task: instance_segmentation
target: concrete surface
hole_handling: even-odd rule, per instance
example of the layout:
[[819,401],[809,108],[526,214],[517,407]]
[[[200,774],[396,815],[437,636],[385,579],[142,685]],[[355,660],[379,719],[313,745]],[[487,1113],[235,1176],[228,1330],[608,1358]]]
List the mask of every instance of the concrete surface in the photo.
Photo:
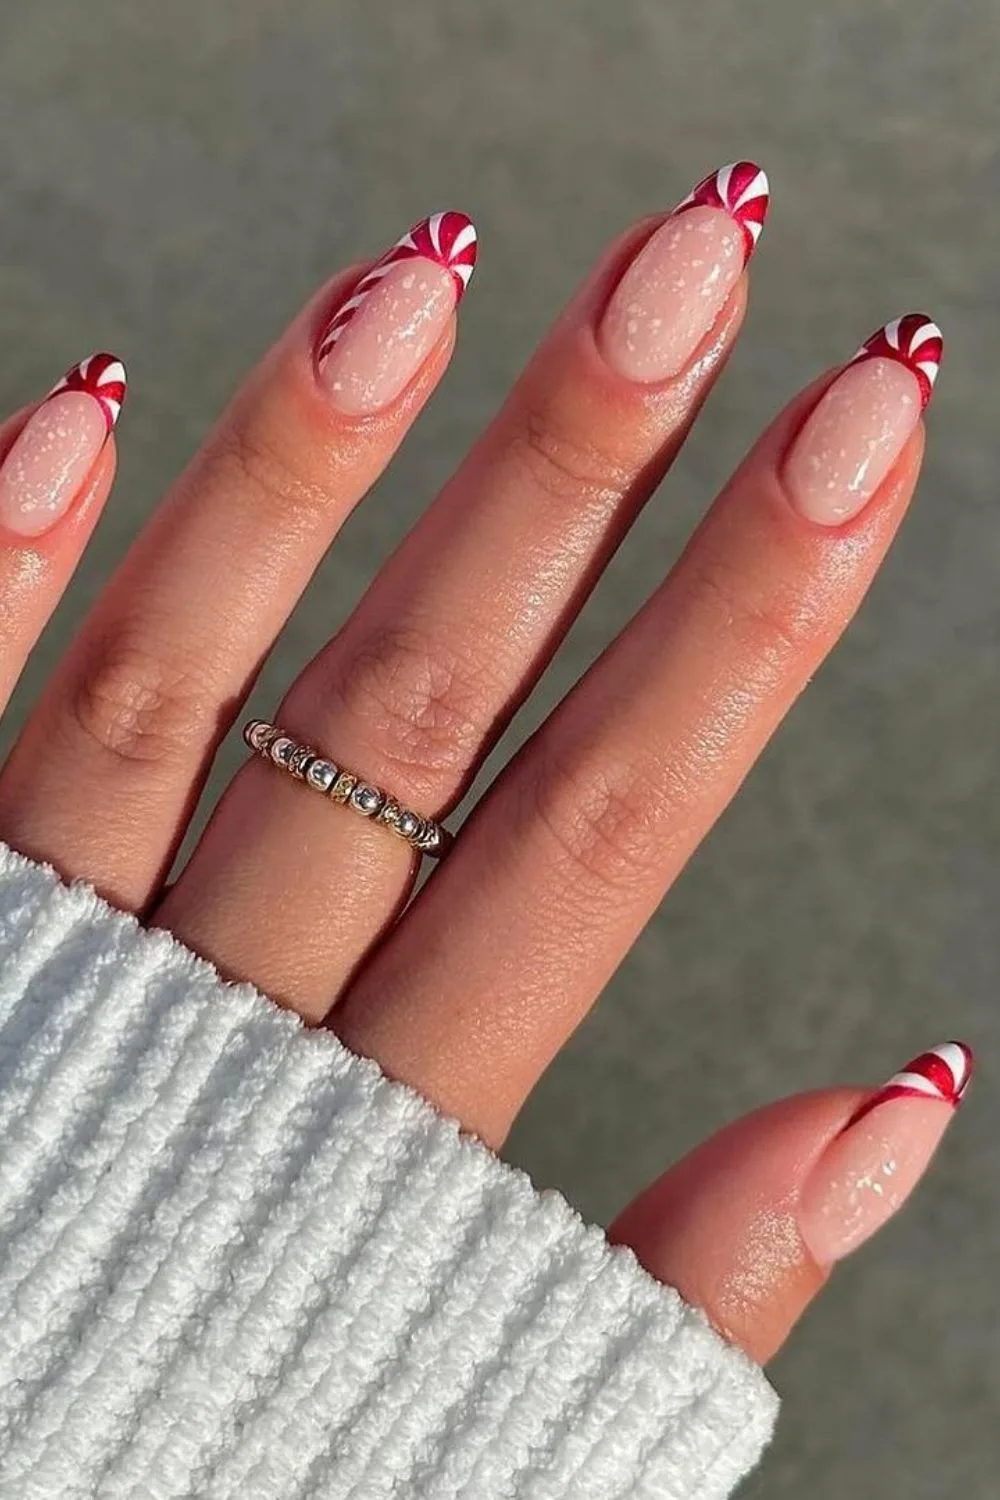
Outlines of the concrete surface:
[[317,281],[346,259],[379,248],[426,209],[455,203],[476,215],[484,252],[451,377],[375,498],[361,510],[274,654],[257,701],[265,707],[329,631],[498,400],[546,321],[607,238],[632,217],[678,198],[701,173],[740,154],[758,157],[771,173],[775,206],[754,274],[754,305],[742,345],[677,471],[614,564],[521,728],[529,727],[660,576],[718,483],[766,419],[804,381],[896,311],[927,306],[949,340],[919,502],[863,614],[524,1115],[509,1153],[593,1215],[606,1216],[660,1166],[726,1118],[784,1091],[844,1078],[876,1081],[916,1048],[955,1032],[979,1049],[981,1078],[928,1186],[906,1216],[841,1272],[773,1370],[788,1403],[772,1460],[747,1493],[777,1499],[995,1497],[1000,1473],[1000,1200],[996,1156],[1000,1111],[1000,726],[997,660],[1000,578],[997,466],[999,4],[994,0],[699,1],[326,0],[6,1],[0,8],[1,406],[31,398],[86,349],[107,345],[127,356],[134,384],[121,434],[123,471],[104,526],[14,708],[7,735],[102,579],[237,379]]

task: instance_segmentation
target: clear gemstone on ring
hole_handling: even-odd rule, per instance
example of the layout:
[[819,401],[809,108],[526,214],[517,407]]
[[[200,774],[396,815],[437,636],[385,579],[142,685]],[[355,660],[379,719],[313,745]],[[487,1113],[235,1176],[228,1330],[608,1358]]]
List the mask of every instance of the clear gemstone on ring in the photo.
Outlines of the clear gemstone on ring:
[[296,747],[293,741],[286,737],[280,735],[271,745],[269,749],[270,757],[275,765],[287,769],[291,757]]
[[420,830],[420,821],[416,815],[409,811],[403,810],[400,815],[396,824],[397,832],[405,838],[412,839]]
[[329,761],[317,759],[306,769],[305,778],[308,784],[322,792],[327,792],[332,785],[338,773],[337,768]]
[[271,727],[267,722],[258,720],[253,722],[248,729],[246,737],[251,748],[259,752],[264,749]]
[[385,795],[376,787],[362,783],[355,788],[351,798],[352,804],[357,811],[367,817],[376,816],[383,804]]

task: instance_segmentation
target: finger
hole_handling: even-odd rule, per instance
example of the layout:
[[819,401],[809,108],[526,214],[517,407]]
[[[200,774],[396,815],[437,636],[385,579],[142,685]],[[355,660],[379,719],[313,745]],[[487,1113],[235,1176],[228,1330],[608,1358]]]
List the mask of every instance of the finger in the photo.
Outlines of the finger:
[[[766,179],[756,166],[743,164],[706,182],[672,217],[634,230],[615,246],[543,343],[496,421],[375,583],[344,630],[294,685],[278,714],[283,727],[423,814],[440,814],[454,804],[548,660],[629,524],[673,458],[736,336],[746,303],[744,264],[766,205]],[[195,855],[156,918],[229,971],[249,977],[312,1017],[318,1017],[409,893],[413,862],[409,849],[382,829],[336,812],[319,818],[313,797],[259,763],[238,776]],[[730,185],[725,208],[715,186],[722,176]]]
[[65,876],[88,878],[121,907],[144,907],[169,866],[208,766],[259,665],[338,528],[382,470],[445,368],[453,344],[455,307],[474,260],[475,232],[463,214],[425,220],[366,273],[348,272],[313,302],[250,379],[207,443],[145,530],[94,610],[33,715],[0,780],[0,830],[22,852],[55,863]]
[[609,1231],[613,1242],[629,1245],[653,1276],[677,1288],[690,1303],[703,1309],[719,1331],[761,1363],[775,1355],[834,1267],[896,1214],[926,1171],[971,1078],[971,1049],[952,1041],[919,1056],[878,1091],[831,1090],[793,1097],[739,1120],[697,1148],[629,1206]]
[[868,353],[800,397],[761,440],[710,512],[667,581],[506,772],[462,831],[456,849],[355,984],[334,1024],[351,1046],[377,1059],[490,1140],[501,1139],[534,1081],[588,1009],[686,861],[737,789],[774,729],[857,609],[911,498],[922,454],[921,389],[911,363]]
[[116,456],[112,433],[125,397],[126,379],[123,365],[113,355],[95,354],[71,369],[39,405],[12,418],[0,431],[0,710],[7,703],[28,656],[71,577],[108,496],[114,476]]

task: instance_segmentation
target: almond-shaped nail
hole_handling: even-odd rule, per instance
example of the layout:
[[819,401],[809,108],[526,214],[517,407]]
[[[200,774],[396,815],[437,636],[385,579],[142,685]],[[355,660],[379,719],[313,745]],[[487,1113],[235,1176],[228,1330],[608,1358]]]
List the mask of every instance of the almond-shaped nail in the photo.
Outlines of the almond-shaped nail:
[[794,441],[785,462],[786,488],[797,510],[810,521],[823,526],[841,526],[861,511],[893,468],[931,396],[943,354],[941,330],[924,314],[912,313],[891,322],[871,337],[826,391]]
[[376,412],[391,404],[414,378],[443,333],[471,278],[477,255],[477,234],[471,220],[462,213],[450,211],[429,216],[409,230],[356,284],[345,301],[337,308],[321,336],[316,354],[320,377],[336,406],[347,415],[360,416]]
[[860,1246],[900,1208],[924,1174],[971,1079],[974,1055],[963,1042],[947,1042],[916,1058],[865,1101],[812,1168],[799,1201],[798,1222],[805,1243],[819,1265],[830,1266]]
[[125,366],[113,354],[97,353],[72,368],[31,415],[0,466],[0,527],[21,537],[37,537],[50,529],[69,510],[87,478],[119,416],[126,392]]
[[598,331],[598,343],[607,361],[618,373],[635,382],[654,385],[681,373],[713,326],[738,281],[760,235],[769,203],[769,184],[765,173],[752,162],[738,162],[722,168],[703,180],[654,233],[625,272],[608,305]]

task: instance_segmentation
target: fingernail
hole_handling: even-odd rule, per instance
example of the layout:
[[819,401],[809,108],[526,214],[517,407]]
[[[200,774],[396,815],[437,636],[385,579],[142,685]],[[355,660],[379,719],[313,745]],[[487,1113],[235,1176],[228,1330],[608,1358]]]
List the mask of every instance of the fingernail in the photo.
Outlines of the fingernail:
[[937,326],[923,314],[912,313],[891,322],[871,337],[822,397],[795,440],[785,463],[786,486],[796,508],[805,518],[823,526],[841,525],[860,512],[892,469],[930,399],[942,356],[942,336]]
[[412,228],[363,276],[329,322],[320,339],[317,356],[320,375],[336,406],[348,415],[368,415],[389,405],[411,382],[442,335],[471,278],[477,255],[477,234],[471,220],[460,212],[445,212],[432,215]]
[[112,354],[98,352],[71,369],[30,417],[0,466],[0,526],[20,536],[35,537],[47,531],[67,512],[78,495],[119,416],[126,392],[126,376],[123,364]]
[[703,180],[651,237],[624,274],[606,309],[597,338],[607,362],[626,379],[641,383],[658,383],[682,372],[713,325],[739,279],[761,233],[770,198],[766,174],[752,162],[740,162],[724,167]]
[[973,1067],[973,1053],[964,1043],[947,1042],[916,1058],[865,1101],[813,1167],[800,1198],[798,1214],[800,1233],[819,1265],[832,1265],[860,1246],[899,1209],[923,1175],[969,1083]]

